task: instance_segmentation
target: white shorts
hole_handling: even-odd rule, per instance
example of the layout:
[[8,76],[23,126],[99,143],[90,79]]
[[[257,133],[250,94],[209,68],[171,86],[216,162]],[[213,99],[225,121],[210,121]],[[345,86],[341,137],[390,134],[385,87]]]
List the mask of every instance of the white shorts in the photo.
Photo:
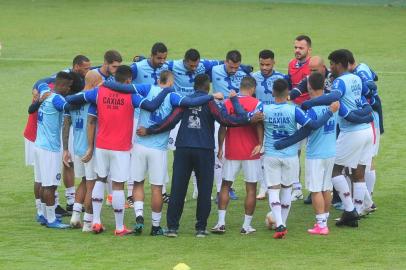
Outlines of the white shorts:
[[298,179],[299,175],[299,161],[298,156],[295,156],[286,158],[282,158],[266,156],[264,158],[264,174],[265,180],[268,186],[273,186],[281,184],[285,186],[289,186]]
[[133,127],[132,139],[132,143],[135,144],[137,135],[136,136],[136,131],[138,127],[137,128],[138,120],[138,115],[137,117],[134,111]]
[[148,171],[149,184],[162,186],[161,185],[165,184],[168,178],[167,167],[167,151],[158,150],[158,149],[149,148],[139,144],[135,144],[132,149],[131,154],[131,164],[130,177],[131,181],[142,182],[145,178]]
[[130,151],[118,151],[96,148],[95,152],[96,170],[97,175],[102,178],[109,176],[109,179],[116,182],[124,182],[128,181],[129,177],[130,165]]
[[332,158],[322,159],[305,159],[305,178],[306,188],[311,192],[316,192],[331,191],[333,190],[332,179],[332,172],[334,165],[335,159],[333,156]]
[[55,186],[59,186],[61,182],[61,165],[62,157],[61,152],[55,152],[49,151],[36,147],[35,146],[34,155],[34,170],[35,174],[36,182],[41,183],[45,187]]
[[81,157],[80,157],[76,155],[74,157],[74,169],[75,177],[77,178],[81,178],[85,177],[87,181],[88,180],[95,180],[97,177],[95,170],[95,159],[93,156],[91,160],[86,163],[82,162]]
[[34,161],[35,143],[25,138],[24,137],[25,145],[25,165],[28,166],[34,166]]
[[260,176],[259,175],[261,164],[260,160],[259,159],[253,160],[231,160],[225,159],[222,172],[223,174],[223,178],[227,181],[229,181],[234,182],[236,177],[238,174],[242,166],[242,168],[245,182],[253,183],[257,182]]
[[371,125],[369,128],[357,131],[349,132],[340,132],[336,144],[336,155],[335,164],[351,168],[357,168],[358,165],[370,165],[371,163],[373,151],[373,131]]
[[178,131],[180,127],[181,123],[180,121],[170,132],[169,136],[168,145],[168,149],[173,151],[176,150],[175,144]]
[[373,146],[373,154],[372,156],[374,157],[378,155],[379,148],[380,144],[380,137],[381,139],[380,131],[379,127],[377,128],[375,128],[375,144]]

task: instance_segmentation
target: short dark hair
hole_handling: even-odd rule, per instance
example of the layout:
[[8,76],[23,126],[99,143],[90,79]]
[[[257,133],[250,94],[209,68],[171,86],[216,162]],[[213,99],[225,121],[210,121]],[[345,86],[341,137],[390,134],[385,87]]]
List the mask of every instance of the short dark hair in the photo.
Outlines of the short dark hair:
[[308,78],[308,82],[310,86],[313,90],[323,90],[324,88],[324,83],[325,79],[323,75],[319,72],[312,72]]
[[241,53],[237,50],[232,50],[227,53],[226,58],[227,61],[231,60],[232,62],[237,63],[241,62]]
[[171,77],[173,78],[173,74],[172,72],[168,70],[165,70],[161,72],[159,78],[160,83],[165,84],[166,84]]
[[67,72],[61,71],[62,72],[58,72],[56,76],[55,80],[73,80],[73,79],[71,74]]
[[305,40],[309,47],[313,46],[312,45],[312,42],[310,37],[306,35],[300,35],[296,37],[295,40],[300,41]]
[[348,68],[349,61],[349,57],[347,52],[343,49],[339,49],[334,51],[329,54],[328,59],[332,62],[337,64],[341,64],[344,68]]
[[245,76],[241,81],[240,88],[243,89],[251,89],[256,87],[256,81],[253,77],[249,76]]
[[74,57],[72,64],[72,66],[79,65],[80,65],[85,62],[90,62],[90,59],[87,57],[83,55],[78,55]]
[[120,65],[117,69],[116,74],[115,72],[115,77],[116,81],[121,82],[119,83],[123,83],[128,79],[132,79],[132,72],[131,68],[127,65]]
[[273,92],[275,97],[280,97],[284,96],[284,92],[289,88],[288,82],[284,79],[278,79],[274,81],[273,86]]
[[70,73],[69,73],[73,81],[71,87],[71,89],[70,94],[74,94],[79,92],[83,89],[85,85],[84,86],[84,81],[79,73],[71,71]]
[[156,42],[155,45],[154,43],[151,49],[151,54],[154,55],[158,54],[159,53],[164,53],[168,52],[168,50],[164,43],[160,42]]
[[104,59],[108,64],[112,64],[113,62],[117,62],[121,63],[122,61],[122,57],[120,53],[118,51],[114,50],[107,50],[104,55]]
[[350,63],[351,65],[355,63],[355,59],[353,54],[350,50],[346,49],[341,49],[347,53],[349,65]]
[[273,61],[274,57],[274,52],[270,50],[266,49],[264,50],[262,50],[259,54],[259,58],[262,59],[272,59]]
[[192,61],[196,61],[200,59],[200,54],[198,50],[192,48],[188,50],[187,50],[185,54],[184,58],[187,62],[189,60]]
[[194,89],[199,90],[206,91],[208,92],[210,88],[210,79],[208,75],[206,74],[198,74],[195,78],[194,85]]

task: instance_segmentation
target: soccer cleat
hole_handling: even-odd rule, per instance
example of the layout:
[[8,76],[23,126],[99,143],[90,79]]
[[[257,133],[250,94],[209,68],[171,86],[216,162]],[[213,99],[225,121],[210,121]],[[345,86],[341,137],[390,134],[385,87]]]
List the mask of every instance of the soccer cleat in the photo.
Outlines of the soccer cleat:
[[54,222],[50,223],[47,222],[46,226],[49,228],[60,229],[65,229],[70,228],[70,225],[66,224],[63,224],[61,221],[61,220],[56,219]]
[[66,211],[71,215],[73,211],[73,204],[66,204]]
[[64,217],[72,215],[64,209],[59,205],[57,205],[57,207],[55,209],[55,213],[56,217]]
[[211,227],[211,232],[217,234],[224,234],[226,231],[225,225],[217,224],[212,228]]
[[275,232],[273,236],[274,239],[281,239],[285,238],[285,237],[287,233],[287,228],[285,226],[281,225],[278,227],[277,227]]
[[371,213],[375,211],[372,207],[366,207],[368,208],[363,208],[360,214],[360,217],[364,217],[363,218],[370,214]]
[[83,223],[82,232],[92,232],[92,224],[89,222],[85,222]]
[[101,224],[95,223],[97,224],[93,224],[92,227],[92,231],[96,234],[103,233],[101,232],[105,231],[105,229],[103,225]]
[[375,211],[378,209],[376,205],[375,204],[374,202],[371,207],[371,210],[372,208],[374,212]]
[[246,235],[256,232],[256,229],[250,226],[249,226],[245,228],[243,226],[240,232],[240,234],[245,235]]
[[308,197],[304,200],[304,204],[308,204],[308,205],[312,204],[312,200],[311,193],[309,193]]
[[313,228],[312,229],[308,229],[308,233],[315,235],[327,235],[329,234],[329,230],[328,227],[321,228],[319,225],[320,224],[315,224]]
[[164,193],[163,195],[162,193],[163,202],[165,203],[169,203],[170,197],[170,195],[166,193]]
[[292,196],[291,194],[292,198],[291,201],[293,201],[302,200],[303,198],[303,194],[301,189],[296,189],[292,191]]
[[341,226],[358,227],[358,224],[359,216],[355,209],[352,211],[344,211],[340,219],[336,222],[336,226]]
[[131,196],[127,197],[126,209],[127,208],[133,208],[134,206],[134,201],[132,196]]
[[80,218],[80,213],[76,212],[74,212],[73,211],[72,216],[70,220],[70,226],[73,228],[82,228],[82,226]]
[[197,230],[195,236],[198,238],[205,238],[209,234],[207,230]]
[[128,235],[133,233],[133,231],[126,228],[126,225],[125,227],[124,225],[122,230],[115,230],[114,233],[115,236],[123,236]]
[[192,199],[197,199],[198,197],[198,190],[196,189],[193,190]]
[[234,189],[232,188],[230,188],[229,193],[230,199],[233,200],[238,200],[238,196],[236,194]]
[[141,234],[143,230],[144,226],[144,220],[143,216],[137,216],[136,218],[136,222],[134,226],[134,234]]
[[106,199],[105,205],[106,204],[108,206],[112,206],[112,194],[109,194]]
[[47,225],[47,221],[45,217],[42,215],[38,215],[37,213],[36,220],[39,224],[43,226]]
[[165,233],[164,235],[171,238],[175,238],[179,235],[178,234],[177,230],[173,229],[168,229]]
[[151,229],[150,235],[153,236],[160,236],[164,235],[164,231],[163,230],[161,227],[162,226],[152,226]]

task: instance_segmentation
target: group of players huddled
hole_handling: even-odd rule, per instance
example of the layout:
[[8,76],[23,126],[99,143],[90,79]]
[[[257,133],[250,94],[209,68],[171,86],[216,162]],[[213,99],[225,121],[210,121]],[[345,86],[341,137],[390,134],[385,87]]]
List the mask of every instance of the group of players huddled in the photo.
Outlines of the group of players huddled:
[[[276,239],[284,238],[287,233],[287,221],[292,201],[304,198],[299,180],[300,168],[300,150],[305,149],[305,182],[310,194],[307,200],[313,204],[316,222],[313,228],[307,229],[310,234],[328,235],[329,231],[327,223],[331,204],[343,210],[342,216],[335,221],[337,226],[357,227],[360,218],[376,210],[372,197],[376,177],[373,161],[378,152],[380,135],[383,131],[382,108],[376,85],[377,75],[365,63],[357,63],[351,51],[342,48],[329,53],[330,69],[326,67],[321,56],[311,56],[311,38],[301,34],[294,41],[295,58],[288,63],[288,75],[275,71],[275,53],[267,49],[259,53],[259,70],[254,72],[252,66],[243,64],[240,52],[236,50],[228,51],[225,60],[203,60],[196,49],[187,50],[183,60],[167,60],[168,49],[161,41],[153,45],[150,57],[135,56],[130,66],[122,64],[122,56],[115,49],[105,52],[103,65],[95,67],[86,56],[79,55],[74,58],[72,67],[36,82],[33,88],[33,101],[28,110],[29,116],[25,131],[26,164],[34,167],[34,191],[38,222],[49,228],[82,228],[83,232],[102,233],[105,229],[100,219],[103,201],[113,208],[115,219],[115,235],[141,234],[144,228],[144,181],[147,177],[151,188],[151,235],[177,236],[189,180],[193,178],[194,187],[193,198],[197,199],[196,220],[196,237],[204,237],[209,233],[206,229],[211,207],[213,182],[216,183],[215,201],[218,208],[218,222],[210,231],[221,235],[226,232],[225,217],[229,200],[237,198],[232,185],[241,169],[246,185],[245,214],[240,234],[250,234],[256,231],[251,224],[257,201],[268,197],[270,209],[266,220]],[[167,149],[175,150],[170,197],[165,188],[168,181]],[[132,230],[123,225],[125,208],[134,208],[135,224]],[[66,210],[60,206],[57,189],[62,179],[65,185]],[[166,231],[160,226],[164,202],[168,203]],[[70,224],[63,224],[62,217],[71,215]],[[76,189],[74,178],[82,179]],[[123,193],[127,182],[127,196]]]

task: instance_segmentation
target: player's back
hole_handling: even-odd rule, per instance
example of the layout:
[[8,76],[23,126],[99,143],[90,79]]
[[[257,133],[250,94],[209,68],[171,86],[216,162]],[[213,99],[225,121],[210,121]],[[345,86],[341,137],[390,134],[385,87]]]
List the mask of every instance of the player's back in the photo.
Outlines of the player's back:
[[100,86],[98,91],[97,100],[98,126],[96,141],[96,147],[109,150],[126,151],[131,149],[131,142],[133,127],[133,122],[134,108],[132,102],[132,95],[116,92],[104,86]]
[[268,76],[264,76],[260,71],[253,72],[251,75],[256,81],[256,89],[255,94],[257,99],[258,99],[264,104],[270,104],[274,102],[274,98],[272,95],[273,84],[275,80],[280,79],[285,79],[286,77],[285,75],[277,71],[273,70],[272,74]]
[[294,133],[297,129],[297,125],[295,119],[295,114],[296,106],[291,104],[285,103],[276,103],[274,104],[264,105],[263,108],[264,117],[265,139],[264,146],[265,144],[265,155],[269,156],[280,157],[289,157],[297,155],[298,147],[297,143],[282,150],[276,150],[274,147],[274,142],[280,139],[286,138]]
[[[336,112],[323,126],[318,129],[313,131],[308,138],[307,146],[306,151],[306,158],[311,159],[324,159],[334,157],[336,153],[336,136],[337,116]],[[308,110],[307,114],[312,120],[316,120],[323,116],[329,109],[329,106],[316,106]]]
[[79,156],[85,155],[88,146],[87,137],[87,121],[90,104],[91,103],[87,103],[83,105],[77,110],[71,110],[69,113],[71,119],[73,130],[73,140],[74,153]]
[[230,75],[226,72],[226,68],[224,64],[221,65],[213,66],[211,75],[212,83],[212,89],[213,93],[222,92],[225,98],[228,98],[230,91],[234,90],[234,91],[238,93],[242,79],[248,75],[243,71],[241,66],[235,74]]

